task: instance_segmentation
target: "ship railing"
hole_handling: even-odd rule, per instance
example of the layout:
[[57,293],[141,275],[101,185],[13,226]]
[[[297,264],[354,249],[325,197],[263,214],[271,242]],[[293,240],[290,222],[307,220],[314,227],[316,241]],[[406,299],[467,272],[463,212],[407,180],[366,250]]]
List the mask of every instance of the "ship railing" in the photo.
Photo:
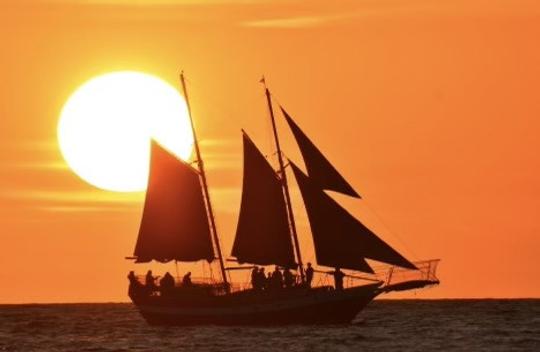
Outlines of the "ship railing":
[[[191,277],[191,281],[193,284],[210,285],[216,285],[221,284],[219,281],[214,279],[215,278],[207,277]],[[146,276],[144,275],[136,275],[138,282],[144,285],[146,282]],[[175,286],[182,286],[182,277],[177,277],[173,276],[175,282]],[[153,277],[154,279],[154,283],[158,286],[159,286],[159,282],[162,277],[163,276],[158,275],[154,275]]]
[[384,282],[383,288],[386,288],[387,291],[397,291],[424,287],[439,284],[439,280],[437,276],[437,269],[440,259],[432,259],[430,260],[426,260],[413,262],[418,269],[419,270],[413,270],[395,266],[391,266],[376,272],[375,276]]
[[[386,292],[414,289],[438,284],[439,280],[437,277],[437,269],[440,259],[434,259],[413,262],[419,270],[414,270],[393,266],[386,266],[374,267],[375,274],[354,273],[346,272],[344,280],[344,287],[346,288],[375,283],[380,283],[382,290]],[[210,277],[193,277],[191,280],[192,286],[207,289],[218,295],[230,292],[235,292],[247,290],[252,288],[250,280],[243,282],[234,282],[227,285]],[[315,270],[315,276],[312,282],[312,287],[329,287],[334,286],[334,281],[332,275],[332,271],[325,271]],[[159,283],[161,276],[154,276],[155,279],[152,291],[156,292],[160,291]],[[137,279],[141,286],[145,287],[146,277],[138,274]],[[175,277],[175,287],[180,288],[185,286],[182,283],[182,278]]]
[[[343,286],[345,288],[353,287],[366,284],[371,284],[381,282],[381,280],[376,277],[372,275],[366,274],[362,274],[350,273],[346,272],[344,277]],[[334,287],[335,283],[333,277],[333,270],[330,271],[314,270],[315,274],[312,283],[312,287]]]
[[[440,283],[436,273],[437,267],[440,260],[438,259],[415,261],[414,263],[418,270],[414,270],[393,266],[386,266],[374,267],[375,274],[353,273],[346,272],[344,279],[344,287],[346,288],[375,283],[381,283],[381,288],[386,291],[411,289],[424,287]],[[315,270],[316,275],[314,279],[314,286],[333,286],[334,284],[332,271],[325,271]]]
[[[228,292],[227,285],[221,282],[209,277],[192,277],[190,287],[203,288],[210,290],[216,294],[225,294]],[[154,284],[151,288],[153,292],[159,293],[160,289],[160,280],[162,277],[158,275],[154,276]],[[146,282],[146,275],[136,275],[137,280],[142,287],[147,287]],[[182,283],[182,278],[178,277],[174,277],[174,283],[176,288],[183,288],[187,286]]]

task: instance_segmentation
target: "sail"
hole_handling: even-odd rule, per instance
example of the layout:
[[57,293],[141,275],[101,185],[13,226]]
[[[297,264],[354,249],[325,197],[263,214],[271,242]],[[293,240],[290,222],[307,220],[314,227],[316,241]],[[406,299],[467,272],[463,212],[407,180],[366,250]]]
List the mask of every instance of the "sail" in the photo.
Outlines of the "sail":
[[263,265],[275,264],[286,267],[296,267],[282,185],[274,170],[245,132],[243,136],[244,154],[244,165],[243,188],[239,218],[232,254],[238,261]]
[[322,189],[339,192],[353,197],[360,198],[360,196],[328,160],[298,126],[284,109],[280,106],[281,110],[291,129],[297,142],[305,162],[309,177],[316,184]]
[[415,265],[410,262],[378,237],[370,230],[350,214],[315,184],[297,166],[290,162],[303,197],[311,227],[314,242],[317,261],[320,265],[352,269],[372,273],[373,271],[363,258],[367,258],[410,269],[416,269]]
[[198,172],[186,163],[178,159],[152,140],[151,147],[150,171],[144,209],[134,254],[137,258],[136,262],[148,262],[152,260],[167,262],[172,260],[185,261],[195,261],[204,259],[210,261],[214,259],[214,253],[207,214]]
[[280,107],[293,133],[298,144],[304,160],[311,181],[316,184],[322,189],[336,191],[353,197],[360,198],[360,196],[344,178],[334,167],[299,127],[293,120],[283,107]]

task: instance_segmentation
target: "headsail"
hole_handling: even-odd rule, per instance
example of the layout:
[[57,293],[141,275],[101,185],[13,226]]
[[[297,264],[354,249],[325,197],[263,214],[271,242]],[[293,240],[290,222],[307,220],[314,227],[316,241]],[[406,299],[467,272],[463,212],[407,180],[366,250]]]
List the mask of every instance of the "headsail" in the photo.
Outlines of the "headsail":
[[214,259],[214,252],[211,238],[209,224],[198,172],[188,164],[180,160],[164,149],[154,141],[151,141],[151,153],[150,170],[144,210],[140,226],[138,238],[134,254],[138,262],[148,262],[152,260],[167,262],[172,260],[185,261],[195,261],[204,259],[210,261]]
[[361,198],[360,196],[319,150],[293,120],[283,107],[280,107],[295,137],[300,149],[311,181],[316,184],[322,189],[336,191],[354,197]]
[[296,267],[282,186],[274,170],[245,132],[243,136],[244,152],[244,170],[242,200],[236,235],[232,251],[232,255],[236,257],[239,262],[245,262],[263,265],[276,264],[287,267]]
[[372,273],[374,272],[363,258],[367,258],[410,269],[416,269],[415,265],[410,262],[378,237],[370,230],[343,208],[322,190],[294,164],[290,162],[303,197],[311,227],[314,242],[317,261],[320,265],[345,268]]

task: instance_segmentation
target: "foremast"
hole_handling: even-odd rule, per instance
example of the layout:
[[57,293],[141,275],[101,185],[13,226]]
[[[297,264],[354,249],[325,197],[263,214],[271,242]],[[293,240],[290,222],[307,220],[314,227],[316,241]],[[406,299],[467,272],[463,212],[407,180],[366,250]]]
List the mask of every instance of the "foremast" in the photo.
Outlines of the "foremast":
[[264,76],[261,80],[264,88],[271,121],[278,159],[279,167],[279,174],[285,196],[285,200],[289,222],[290,230],[293,241],[302,283],[305,283],[305,276],[297,232],[291,200],[286,172],[280,145],[279,137],[277,131],[274,112],[271,98],[271,94],[266,84]]
[[227,277],[220,243],[215,222],[215,219],[208,189],[208,186],[204,166],[194,125],[190,103],[186,85],[185,77],[182,70],[180,77],[183,93],[186,103],[190,120],[196,155],[200,178],[203,187],[203,191],[208,215],[210,222],[211,229],[214,246],[217,252],[223,282],[228,288],[229,285]]

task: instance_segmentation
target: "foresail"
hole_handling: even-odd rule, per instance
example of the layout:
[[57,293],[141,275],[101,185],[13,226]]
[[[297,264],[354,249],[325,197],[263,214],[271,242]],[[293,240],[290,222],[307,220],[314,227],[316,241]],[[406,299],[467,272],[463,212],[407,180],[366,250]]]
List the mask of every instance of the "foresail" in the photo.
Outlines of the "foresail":
[[299,127],[293,120],[283,107],[280,107],[292,131],[299,146],[301,152],[311,181],[322,189],[336,191],[353,197],[360,198],[360,196],[344,178],[334,167]]
[[277,264],[286,267],[296,267],[288,222],[285,202],[281,183],[273,169],[248,136],[244,132],[243,136],[244,152],[244,165],[243,188],[241,206],[235,240],[232,251],[232,255],[237,258],[239,262],[244,262],[263,265]]
[[196,261],[204,259],[210,261],[214,259],[214,253],[207,214],[198,172],[188,164],[180,160],[152,140],[151,145],[151,156],[149,178],[144,209],[134,254],[138,262],[148,262],[152,260],[167,262],[172,260],[185,261]]
[[378,237],[370,230],[343,208],[322,190],[294,164],[290,162],[302,195],[311,227],[314,242],[317,261],[320,265],[345,268],[373,273],[364,258],[371,259],[398,266],[411,269],[417,269],[414,265]]

